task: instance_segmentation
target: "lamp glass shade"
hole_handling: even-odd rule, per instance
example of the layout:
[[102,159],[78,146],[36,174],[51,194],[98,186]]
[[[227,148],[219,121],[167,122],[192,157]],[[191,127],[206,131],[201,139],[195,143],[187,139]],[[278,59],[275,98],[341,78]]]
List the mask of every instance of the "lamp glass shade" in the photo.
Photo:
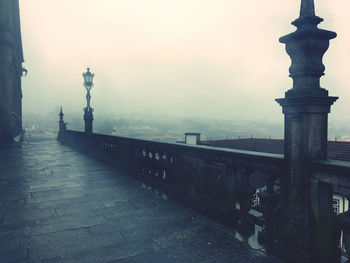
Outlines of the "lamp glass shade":
[[84,81],[86,84],[90,84],[90,86],[93,80],[94,74],[91,73],[89,68],[87,68],[87,72],[85,73],[83,73]]

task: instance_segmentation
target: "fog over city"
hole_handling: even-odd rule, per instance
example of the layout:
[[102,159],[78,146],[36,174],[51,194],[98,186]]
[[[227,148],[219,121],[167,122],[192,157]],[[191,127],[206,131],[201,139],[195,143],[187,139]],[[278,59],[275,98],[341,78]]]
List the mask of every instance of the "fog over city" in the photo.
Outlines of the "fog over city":
[[[25,65],[29,73],[23,80],[23,113],[45,114],[57,110],[61,104],[67,117],[71,114],[82,116],[85,99],[82,74],[88,66],[95,75],[91,104],[95,109],[95,120],[106,114],[113,114],[117,117],[132,114],[145,114],[177,117],[261,121],[272,121],[283,127],[283,115],[280,107],[273,99],[284,97],[284,92],[291,88],[292,80],[287,76],[291,60],[284,49],[284,45],[278,42],[279,37],[296,30],[290,23],[297,17],[299,7],[294,1],[182,0],[62,0],[58,1],[48,0],[20,1]],[[332,108],[329,122],[347,125],[350,99],[348,83],[350,50],[349,10],[350,4],[349,0],[320,0],[316,3],[316,14],[326,20],[318,27],[337,32],[338,37],[330,42],[330,47],[324,58],[326,68],[325,75],[321,80],[321,86],[329,90],[330,95],[341,97]]]

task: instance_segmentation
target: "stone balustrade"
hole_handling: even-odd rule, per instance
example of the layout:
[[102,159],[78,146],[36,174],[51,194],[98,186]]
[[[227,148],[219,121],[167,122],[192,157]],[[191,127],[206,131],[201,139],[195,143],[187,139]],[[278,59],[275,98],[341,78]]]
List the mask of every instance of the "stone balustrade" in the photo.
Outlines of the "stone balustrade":
[[[247,151],[198,145],[177,144],[98,134],[90,134],[69,130],[62,130],[59,136],[59,141],[94,157],[113,163],[141,181],[214,218],[227,223],[233,223],[238,220],[245,220],[261,226],[263,230],[258,239],[267,245],[275,232],[272,225],[277,225],[280,216],[279,211],[283,205],[284,198],[279,192],[280,182],[280,178],[286,171],[287,165],[283,155]],[[346,212],[336,216],[332,209],[333,195],[346,195],[350,190],[350,163],[341,161],[334,161],[322,160],[305,163],[309,175],[311,211],[310,215],[316,217],[315,221],[322,225],[324,220],[332,220],[331,224],[325,223],[325,230],[330,236],[334,251],[338,251],[334,256],[334,262],[339,262],[342,247],[342,254],[345,258],[350,250],[350,213]],[[315,195],[322,192],[322,196]]]
[[[93,156],[109,161],[129,172],[140,180],[161,190],[199,209],[208,214],[227,222],[239,214],[246,215],[253,208],[262,212],[263,208],[252,201],[257,189],[271,189],[273,184],[278,184],[278,179],[285,166],[283,155],[254,152],[204,146],[168,143],[97,134],[88,134],[64,129],[58,139],[63,143],[74,147]],[[247,216],[256,221],[254,216]]]

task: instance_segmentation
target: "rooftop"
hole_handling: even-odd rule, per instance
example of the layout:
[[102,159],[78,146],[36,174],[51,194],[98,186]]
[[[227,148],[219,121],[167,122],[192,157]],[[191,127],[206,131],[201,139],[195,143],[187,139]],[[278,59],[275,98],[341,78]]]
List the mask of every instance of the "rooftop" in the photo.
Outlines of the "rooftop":
[[[228,148],[236,149],[241,150],[261,152],[277,154],[284,154],[284,140],[280,139],[251,138],[243,138],[241,139],[229,139],[206,141],[210,146]],[[328,141],[328,159],[333,160],[346,161],[350,161],[350,141]]]
[[170,199],[165,195],[138,181],[108,164],[94,160],[52,140],[46,140],[9,145],[0,149],[0,262],[75,262],[218,262],[267,263],[280,262],[258,250],[251,248],[256,242],[254,232],[240,227],[222,225]]

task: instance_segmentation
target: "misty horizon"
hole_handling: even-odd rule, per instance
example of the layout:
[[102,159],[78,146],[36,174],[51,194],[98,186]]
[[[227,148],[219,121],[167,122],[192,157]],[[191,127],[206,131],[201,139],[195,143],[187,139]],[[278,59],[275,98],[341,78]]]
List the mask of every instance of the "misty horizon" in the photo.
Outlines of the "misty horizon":
[[[278,38],[295,30],[289,23],[296,18],[299,6],[294,3],[282,3],[276,0],[265,3],[243,3],[225,0],[216,1],[212,0],[162,1],[158,0],[125,2],[108,0],[96,1],[70,1],[50,2],[38,0],[34,2],[22,1],[21,6],[22,32],[25,61],[24,65],[28,70],[28,76],[23,79],[23,113],[36,113],[47,112],[62,104],[65,112],[81,113],[86,103],[82,75],[88,66],[95,75],[91,102],[96,118],[101,114],[121,114],[136,113],[161,114],[178,117],[227,119],[269,120],[284,123],[281,108],[274,100],[283,97],[292,84],[288,71],[290,60]],[[345,11],[350,5],[347,1],[341,0],[339,6],[324,2],[317,2],[316,12],[319,16],[328,18],[319,27],[338,32],[338,37],[332,41],[324,59],[326,74],[321,80],[321,86],[330,90],[330,95],[341,97],[335,104],[329,117],[330,121],[347,121],[347,103],[350,99],[350,94],[346,91],[347,79],[350,70],[347,64],[350,35],[346,27],[350,19]]]

